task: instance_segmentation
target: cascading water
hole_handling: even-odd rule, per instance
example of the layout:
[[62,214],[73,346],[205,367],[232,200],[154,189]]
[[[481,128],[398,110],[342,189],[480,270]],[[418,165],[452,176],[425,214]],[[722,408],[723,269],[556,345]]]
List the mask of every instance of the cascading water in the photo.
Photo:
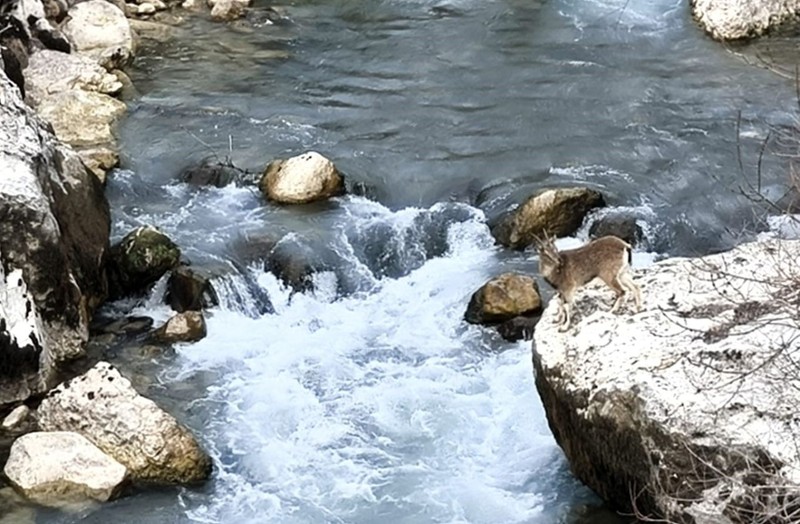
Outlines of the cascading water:
[[[149,361],[149,369],[133,382],[188,424],[212,453],[217,469],[205,488],[144,492],[81,516],[84,522],[327,522],[618,523],[626,520],[597,509],[599,501],[573,479],[551,435],[533,385],[530,343],[505,343],[493,332],[462,321],[469,296],[492,275],[511,270],[535,274],[534,256],[495,247],[487,223],[540,187],[581,184],[601,189],[615,211],[635,216],[646,234],[642,249],[666,255],[705,252],[731,246],[736,231],[753,224],[753,205],[729,190],[739,182],[735,126],[740,110],[744,164],[749,168],[769,125],[791,125],[792,83],[748,64],[701,34],[690,19],[685,1],[644,2],[492,1],[304,0],[287,7],[285,23],[269,26],[258,22],[264,5],[254,4],[252,19],[235,30],[193,16],[178,32],[178,42],[143,50],[131,74],[141,92],[121,130],[126,166],[109,177],[116,238],[140,224],[156,224],[181,246],[185,258],[213,274],[220,305],[208,311],[208,338]],[[273,158],[316,149],[335,161],[359,195],[299,208],[268,205],[252,187],[198,188],[174,182],[182,168],[208,155],[210,149],[255,172]],[[312,278],[295,292],[265,268],[282,252],[300,253],[308,259]],[[131,311],[163,320],[170,314],[157,294]],[[764,159],[764,186],[775,187],[783,173],[779,161]],[[657,255],[639,252],[633,265],[644,266]],[[46,521],[73,521],[73,516],[48,514]],[[563,246],[586,239],[586,226]]]

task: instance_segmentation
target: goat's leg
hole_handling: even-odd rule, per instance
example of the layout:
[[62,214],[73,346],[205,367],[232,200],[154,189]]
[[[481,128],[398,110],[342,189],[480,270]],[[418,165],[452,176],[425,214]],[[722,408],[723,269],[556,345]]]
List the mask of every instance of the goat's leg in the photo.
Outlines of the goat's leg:
[[565,304],[563,298],[560,297],[559,302],[556,320],[555,321],[556,324],[562,324],[564,321],[566,313],[565,312]]
[[636,312],[640,312],[642,309],[642,305],[641,292],[639,286],[634,282],[632,277],[629,272],[625,271],[626,272],[620,274],[618,278],[620,282],[627,290],[633,294],[636,308]]
[[568,330],[571,321],[570,314],[570,304],[565,302],[564,307],[565,317],[564,321],[559,328],[559,332],[564,332]]
[[622,283],[619,274],[612,279],[601,278],[607,285],[607,286],[613,290],[616,296],[615,301],[610,311],[612,313],[616,313],[621,305],[624,298],[626,289]]
[[571,305],[573,297],[573,292],[560,292],[560,297],[561,311],[563,311],[563,318],[558,331],[563,332],[570,328],[569,327],[571,319],[570,310]]

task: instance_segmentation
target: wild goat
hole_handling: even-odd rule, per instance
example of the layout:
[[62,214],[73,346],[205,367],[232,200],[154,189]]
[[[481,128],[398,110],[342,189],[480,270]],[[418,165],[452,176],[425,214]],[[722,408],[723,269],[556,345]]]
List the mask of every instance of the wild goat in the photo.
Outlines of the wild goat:
[[560,298],[559,310],[556,322],[561,324],[559,330],[564,331],[570,327],[570,309],[575,291],[597,277],[616,293],[616,299],[611,309],[612,314],[618,310],[627,291],[633,293],[637,312],[641,310],[641,295],[639,287],[635,284],[630,274],[631,246],[616,236],[605,236],[592,241],[582,247],[560,251],[555,247],[554,238],[550,238],[545,235],[545,239],[537,238],[536,244],[539,255],[539,270],[546,282],[556,289]]

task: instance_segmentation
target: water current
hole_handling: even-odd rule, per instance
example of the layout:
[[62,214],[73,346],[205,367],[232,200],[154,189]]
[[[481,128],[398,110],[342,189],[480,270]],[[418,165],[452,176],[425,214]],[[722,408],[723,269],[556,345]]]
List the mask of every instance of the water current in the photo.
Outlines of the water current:
[[[215,459],[215,477],[203,488],[145,491],[79,516],[84,522],[311,523],[626,523],[573,478],[552,436],[533,385],[530,342],[507,343],[489,329],[468,325],[462,319],[469,296],[490,277],[508,270],[535,274],[535,255],[495,247],[487,224],[538,188],[578,184],[601,189],[612,208],[635,216],[647,235],[634,260],[638,268],[661,256],[700,254],[728,248],[758,226],[755,205],[736,191],[754,171],[758,149],[769,130],[791,128],[796,108],[794,82],[757,64],[780,40],[730,49],[707,38],[692,22],[687,1],[387,0],[300,0],[280,8],[284,20],[265,24],[267,5],[256,3],[248,20],[227,26],[190,15],[169,44],[144,44],[131,72],[139,93],[119,131],[125,159],[108,183],[116,239],[140,224],[156,224],[179,244],[186,259],[212,273],[221,304],[207,312],[208,338],[129,365],[138,387],[189,425]],[[269,205],[250,187],[199,188],[175,182],[182,169],[213,153],[253,172],[271,160],[309,150],[323,152],[344,172],[352,195],[301,208]],[[293,293],[262,266],[274,246],[309,254],[316,270],[312,289]],[[115,306],[164,320],[170,313],[160,302],[161,286],[147,302]],[[768,154],[763,161],[764,188],[778,192],[784,161]],[[72,522],[78,516],[50,513],[47,522]],[[741,131],[742,173],[736,153],[739,114]],[[585,227],[567,243],[587,238]]]

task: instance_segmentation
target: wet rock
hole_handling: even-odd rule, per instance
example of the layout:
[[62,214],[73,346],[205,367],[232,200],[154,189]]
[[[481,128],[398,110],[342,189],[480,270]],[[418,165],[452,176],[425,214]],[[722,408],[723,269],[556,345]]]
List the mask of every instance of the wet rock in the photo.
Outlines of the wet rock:
[[[783,502],[800,491],[800,458],[793,443],[798,432],[797,407],[800,397],[795,354],[784,343],[797,332],[794,323],[784,324],[785,318],[795,318],[797,305],[777,297],[797,295],[795,279],[786,273],[786,268],[796,268],[800,253],[799,241],[772,241],[742,245],[732,251],[696,259],[670,259],[636,272],[635,279],[642,288],[644,311],[638,314],[608,312],[614,294],[600,283],[582,288],[575,296],[572,328],[566,332],[558,331],[556,304],[548,305],[536,329],[533,359],[536,385],[551,429],[577,477],[617,509],[669,522],[754,522],[753,506],[765,515],[784,512]],[[765,497],[764,486],[781,486]]]
[[143,39],[150,40],[161,43],[168,42],[174,38],[174,29],[170,26],[166,24],[147,20],[138,20],[134,19],[130,21],[132,29]]
[[73,5],[69,10],[67,19],[62,27],[62,31],[72,43],[75,51],[91,57],[108,70],[123,68],[130,63],[134,55],[133,35],[128,21],[123,11],[111,3],[103,0],[90,0]]
[[627,242],[632,246],[640,244],[643,238],[643,233],[642,228],[638,225],[636,217],[622,214],[608,214],[597,219],[590,227],[589,234],[592,239],[598,238],[609,235],[613,235]]
[[195,342],[204,338],[207,334],[206,324],[203,315],[200,311],[187,311],[177,314],[172,317],[163,325],[153,333],[152,338],[157,341],[169,344],[183,342]]
[[68,90],[49,96],[40,101],[38,112],[40,116],[52,125],[57,137],[68,144],[82,147],[112,144],[115,140],[113,133],[114,126],[119,118],[124,115],[127,109],[125,103],[103,94],[78,90]]
[[72,150],[61,145],[42,122],[22,100],[16,87],[1,74],[0,76],[0,150],[0,217],[0,331],[0,405],[22,399],[50,388],[60,365],[84,354],[84,345],[88,337],[88,322],[95,308],[105,299],[107,287],[103,266],[107,255],[110,224],[108,205],[99,182],[89,173]]
[[0,524],[36,524],[36,517],[35,510],[11,487],[7,486],[0,489]]
[[206,308],[218,305],[218,298],[208,278],[187,267],[180,267],[172,271],[167,286],[166,302],[177,312],[183,312],[189,310],[199,311]]
[[121,70],[115,69],[112,72],[122,86],[121,90],[117,95],[120,100],[126,101],[130,101],[139,97],[139,93],[129,76]]
[[58,51],[43,49],[29,56],[29,64],[25,71],[25,76],[27,84],[26,100],[31,106],[36,107],[48,96],[75,89],[112,95],[117,93],[122,89],[122,85],[113,74],[109,73],[90,58],[79,54],[69,54]]
[[508,320],[521,315],[531,315],[540,311],[542,306],[537,283],[532,277],[513,273],[506,273],[492,279],[472,295],[464,317],[467,322],[477,324],[494,324]]
[[314,289],[312,278],[314,273],[324,269],[324,265],[311,247],[298,239],[292,238],[287,238],[276,244],[270,253],[265,264],[265,270],[272,273],[285,285],[298,292],[306,292]]
[[79,433],[57,431],[30,433],[19,438],[13,444],[4,471],[10,482],[28,499],[41,505],[59,507],[89,501],[107,501],[117,496],[127,481],[128,471],[124,466],[104,453]]
[[783,23],[797,19],[797,15],[800,10],[800,2],[793,0],[691,0],[692,12],[694,17],[702,28],[711,36],[718,40],[735,40],[759,36]]
[[532,340],[535,327],[539,320],[540,316],[517,316],[500,324],[497,328],[498,332],[505,341],[514,342],[521,340]]
[[125,316],[127,317],[111,320],[96,319],[92,325],[92,334],[133,335],[143,333],[151,329],[154,322],[152,318],[145,316]]
[[183,484],[204,481],[209,477],[212,467],[210,459],[189,431],[150,400],[138,394],[132,387],[129,380],[121,376],[115,368],[106,362],[100,362],[86,373],[60,385],[49,393],[38,408],[39,426],[46,431],[75,431],[88,439],[103,451],[128,468],[133,479],[152,483]]
[[580,227],[585,217],[592,209],[606,205],[600,192],[587,188],[576,187],[545,190],[528,198],[521,206],[507,215],[492,229],[492,233],[499,244],[516,249],[523,249],[533,243],[535,236],[543,236],[545,232],[558,237],[571,235]]
[[211,10],[211,19],[218,21],[232,21],[241,17],[244,13],[246,9],[250,4],[250,0],[216,0]]
[[267,167],[259,185],[262,192],[267,198],[278,203],[291,204],[301,204],[325,199],[343,194],[344,190],[344,180],[332,162],[316,152],[310,152],[285,160],[278,159],[270,163]]
[[178,266],[180,258],[180,250],[168,237],[152,226],[142,226],[125,236],[119,243],[112,246],[108,270],[111,297],[119,297],[144,292],[147,288],[158,280],[168,271]]
[[6,431],[12,431],[24,426],[31,412],[29,407],[23,404],[18,406],[14,409],[5,417],[0,425],[1,428]]
[[203,186],[209,185],[217,187],[222,187],[235,182],[245,175],[244,171],[236,167],[231,162],[222,162],[217,158],[212,156],[202,160],[200,164],[186,168],[179,176],[180,181],[189,184]]

